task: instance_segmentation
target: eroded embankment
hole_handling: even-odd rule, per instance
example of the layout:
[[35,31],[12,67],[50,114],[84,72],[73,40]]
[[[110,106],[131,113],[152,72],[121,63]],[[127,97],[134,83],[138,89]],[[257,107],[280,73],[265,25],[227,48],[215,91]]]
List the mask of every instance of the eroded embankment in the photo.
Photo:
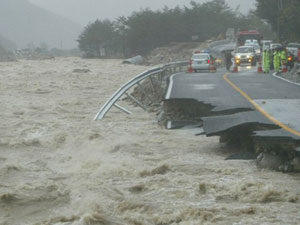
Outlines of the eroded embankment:
[[[200,102],[194,99],[164,99],[165,90],[167,85],[166,81],[161,82],[157,80],[154,88],[152,83],[148,80],[134,90],[134,94],[140,101],[149,106],[150,111],[157,112],[158,120],[161,124],[166,124],[167,129],[173,129],[185,127],[201,127],[204,131],[200,133],[209,136],[216,136],[220,137],[220,142],[230,146],[235,146],[242,150],[242,154],[231,155],[226,159],[257,159],[257,165],[262,168],[266,167],[286,172],[295,171],[299,171],[299,167],[298,163],[300,155],[297,149],[300,145],[300,139],[283,131],[283,135],[277,135],[278,132],[282,132],[280,127],[265,118],[257,117],[258,112],[251,108],[235,108],[227,110],[219,111],[214,110],[217,106],[207,102]],[[276,163],[266,163],[266,161],[276,161]]]

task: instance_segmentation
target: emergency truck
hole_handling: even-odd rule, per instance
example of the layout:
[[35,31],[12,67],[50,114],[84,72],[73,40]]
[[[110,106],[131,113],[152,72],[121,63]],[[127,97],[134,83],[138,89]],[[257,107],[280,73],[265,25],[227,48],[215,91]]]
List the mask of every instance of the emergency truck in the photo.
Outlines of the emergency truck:
[[260,42],[263,38],[261,34],[256,30],[244,30],[246,31],[241,31],[237,33],[237,47],[245,45],[245,41],[248,40],[257,40],[259,44]]

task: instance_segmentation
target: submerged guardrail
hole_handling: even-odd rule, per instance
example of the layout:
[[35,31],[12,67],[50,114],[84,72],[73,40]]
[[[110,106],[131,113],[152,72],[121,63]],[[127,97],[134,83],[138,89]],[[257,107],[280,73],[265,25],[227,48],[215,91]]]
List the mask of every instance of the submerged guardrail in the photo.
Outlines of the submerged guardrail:
[[169,76],[177,72],[181,72],[183,67],[187,67],[188,65],[188,61],[179,61],[181,62],[176,62],[167,64],[160,67],[156,67],[146,71],[138,75],[119,88],[105,104],[101,107],[99,111],[96,115],[94,119],[95,121],[103,119],[107,113],[108,113],[112,106],[115,106],[123,111],[127,113],[131,113],[129,111],[122,107],[116,104],[116,103],[120,98],[123,94],[124,94],[132,87],[138,84],[145,79],[155,75],[157,76],[162,80],[165,75]]

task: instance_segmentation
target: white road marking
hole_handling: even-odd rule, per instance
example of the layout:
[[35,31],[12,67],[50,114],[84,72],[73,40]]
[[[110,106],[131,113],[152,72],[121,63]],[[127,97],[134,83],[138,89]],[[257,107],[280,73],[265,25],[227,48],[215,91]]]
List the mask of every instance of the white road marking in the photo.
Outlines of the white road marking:
[[173,86],[173,77],[177,75],[178,74],[173,74],[170,78],[170,80],[168,88],[167,93],[165,97],[165,99],[170,99],[171,94]]
[[167,129],[171,129],[172,127],[172,121],[167,121],[167,126],[166,127]]
[[282,77],[275,75],[278,73],[276,72],[272,74],[274,77],[278,78],[287,82],[290,83],[300,86],[300,84],[289,80]]
[[200,90],[208,90],[215,89],[215,86],[217,85],[213,84],[193,84],[191,85],[193,89]]

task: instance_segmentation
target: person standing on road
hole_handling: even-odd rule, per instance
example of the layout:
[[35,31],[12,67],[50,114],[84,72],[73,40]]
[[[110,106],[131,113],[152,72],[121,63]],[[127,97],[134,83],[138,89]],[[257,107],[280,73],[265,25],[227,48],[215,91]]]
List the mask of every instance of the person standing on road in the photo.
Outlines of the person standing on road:
[[270,48],[269,50],[270,62],[270,70],[274,70],[274,50],[273,52]]
[[264,50],[263,55],[264,71],[265,73],[269,73],[270,71],[270,57],[269,52],[268,50]]
[[274,68],[275,72],[279,72],[280,70],[280,53],[278,49],[277,48],[274,52],[273,62],[274,66]]
[[268,50],[269,56],[269,61],[270,67],[270,71],[274,69],[273,62],[273,55],[271,50],[270,49]]
[[282,66],[286,65],[287,55],[286,50],[283,48],[281,48],[280,54],[281,66]]
[[226,51],[225,54],[225,62],[227,71],[229,71],[232,64],[232,60],[231,62],[232,56],[230,51]]

